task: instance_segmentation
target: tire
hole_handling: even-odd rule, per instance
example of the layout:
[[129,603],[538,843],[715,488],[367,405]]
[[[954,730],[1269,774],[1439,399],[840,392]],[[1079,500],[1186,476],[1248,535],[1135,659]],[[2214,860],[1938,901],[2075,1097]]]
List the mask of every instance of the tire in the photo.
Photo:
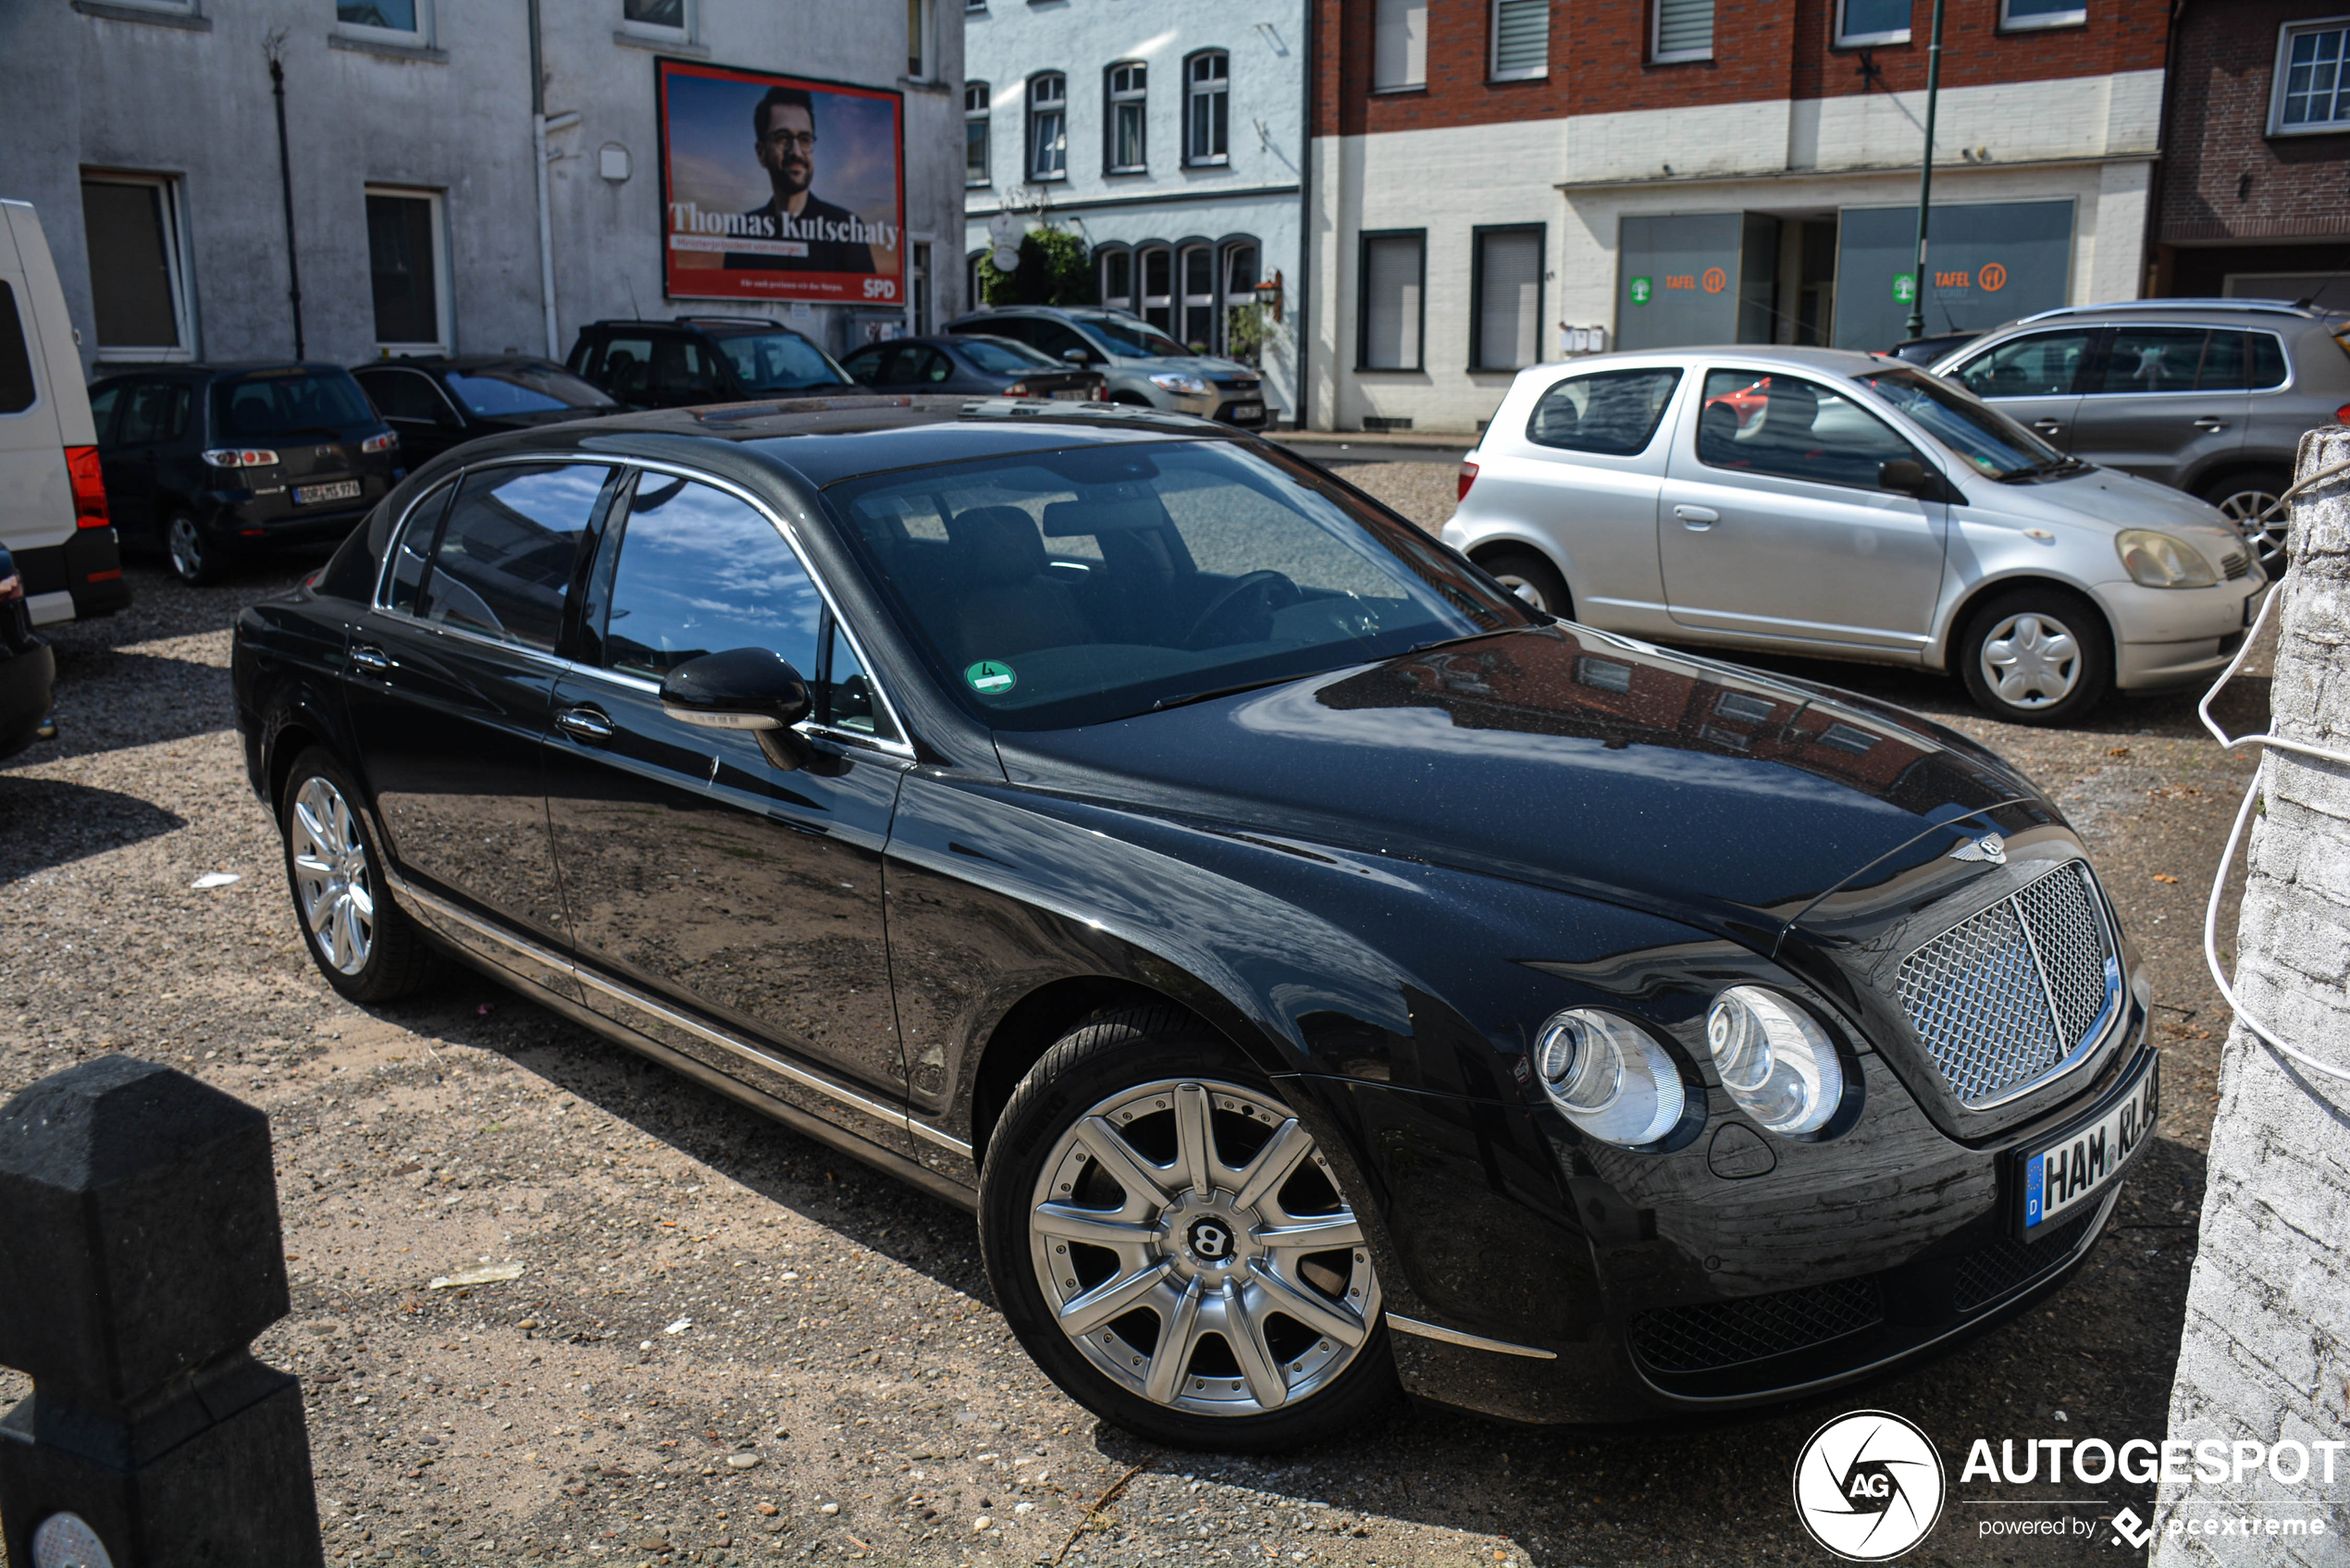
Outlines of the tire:
[[[1367,1249],[1331,1167],[1262,1077],[1221,1039],[1178,1008],[1155,1006],[1100,1016],[1058,1041],[1020,1081],[990,1140],[981,1179],[981,1241],[989,1277],[1009,1326],[1039,1366],[1070,1396],[1107,1422],[1164,1446],[1238,1451],[1279,1451],[1357,1428],[1396,1399],[1397,1382]],[[1264,1243],[1266,1232],[1309,1228],[1330,1248]],[[1176,1360],[1161,1361],[1159,1346],[1181,1347]]]
[[1995,597],[1973,612],[1960,641],[1957,662],[1969,691],[1978,705],[1995,717],[2015,723],[2046,726],[2077,722],[2101,703],[2112,688],[2113,661],[2109,634],[2102,616],[2087,600],[2056,588],[2027,586]]
[[331,986],[350,1001],[367,1003],[387,1001],[416,992],[434,977],[438,963],[416,926],[394,903],[377,870],[382,862],[357,791],[328,752],[314,747],[298,756],[281,796],[279,815],[289,889],[307,951]]
[[1537,608],[1561,619],[1572,619],[1572,598],[1562,576],[1549,560],[1529,549],[1496,549],[1475,557],[1477,563],[1508,588]]
[[2199,487],[2198,497],[2220,510],[2244,535],[2263,569],[2272,580],[2282,577],[2286,565],[2285,549],[2290,519],[2282,510],[2264,523],[2257,521],[2292,483],[2291,472],[2283,469],[2240,469],[2220,475]]
[[183,511],[175,511],[168,516],[162,530],[166,558],[176,578],[194,587],[214,583],[220,579],[220,549],[207,539],[192,515]]

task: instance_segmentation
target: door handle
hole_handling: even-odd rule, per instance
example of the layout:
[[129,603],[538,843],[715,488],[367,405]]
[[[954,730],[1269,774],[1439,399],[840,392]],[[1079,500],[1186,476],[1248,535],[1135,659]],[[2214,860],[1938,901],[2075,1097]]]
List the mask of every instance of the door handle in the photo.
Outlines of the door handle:
[[377,673],[385,673],[395,668],[395,661],[381,650],[371,645],[356,645],[351,651],[352,663],[364,670]]
[[561,710],[554,716],[557,726],[575,738],[589,744],[601,744],[610,740],[616,733],[616,728],[602,711],[591,706],[580,706]]
[[2061,422],[2054,419],[2043,418],[2032,422],[2032,428],[2045,435],[2056,435],[2063,428]]
[[2228,421],[2215,416],[2202,416],[2192,421],[2194,427],[2208,433],[2215,433],[2228,427]]
[[1719,512],[1713,509],[1690,504],[1677,504],[1673,509],[1675,516],[1693,530],[1702,531],[1719,520]]

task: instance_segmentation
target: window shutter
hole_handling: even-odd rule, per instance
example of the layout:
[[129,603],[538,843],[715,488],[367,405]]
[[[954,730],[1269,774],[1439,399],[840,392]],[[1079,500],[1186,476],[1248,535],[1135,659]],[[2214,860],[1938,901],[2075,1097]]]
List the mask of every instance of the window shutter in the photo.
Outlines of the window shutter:
[[1477,364],[1485,369],[1515,368],[1535,363],[1539,357],[1541,235],[1529,233],[1488,234],[1481,239]]
[[1426,80],[1427,0],[1376,0],[1373,87],[1387,89],[1424,85]]
[[1542,74],[1547,68],[1548,16],[1550,0],[1494,0],[1495,26],[1493,73],[1496,77],[1529,76]]
[[1420,270],[1420,241],[1412,236],[1367,240],[1365,337],[1363,363],[1369,368],[1416,368],[1419,363]]
[[1657,0],[1656,54],[1659,57],[1680,56],[1710,56],[1713,51],[1714,0]]

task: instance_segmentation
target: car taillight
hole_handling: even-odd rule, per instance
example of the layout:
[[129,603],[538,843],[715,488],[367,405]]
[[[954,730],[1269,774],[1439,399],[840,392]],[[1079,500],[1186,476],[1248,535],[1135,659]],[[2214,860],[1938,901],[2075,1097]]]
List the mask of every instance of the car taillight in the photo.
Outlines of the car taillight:
[[274,466],[280,461],[277,451],[265,449],[209,449],[201,453],[207,465],[224,469]]
[[2346,403],[2335,411],[2334,418],[2337,424],[2350,426],[2350,403]]
[[98,451],[93,445],[65,448],[74,504],[77,526],[80,528],[102,528],[109,525],[110,520]]
[[1464,460],[1461,463],[1458,475],[1456,501],[1466,500],[1480,470],[1476,463]]
[[399,438],[396,433],[388,429],[374,436],[368,437],[360,443],[360,449],[363,453],[373,454],[395,450],[399,444]]
[[12,571],[7,574],[0,577],[0,605],[20,600],[25,597],[21,574]]
[[1024,381],[1016,381],[1005,388],[1003,395],[1008,398],[1025,398],[1031,395],[1030,390]]

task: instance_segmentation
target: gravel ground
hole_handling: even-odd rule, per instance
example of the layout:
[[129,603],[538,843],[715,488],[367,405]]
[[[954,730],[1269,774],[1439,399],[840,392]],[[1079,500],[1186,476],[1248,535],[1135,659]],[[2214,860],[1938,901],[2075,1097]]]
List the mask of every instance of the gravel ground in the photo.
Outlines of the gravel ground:
[[[2053,790],[2086,837],[2155,977],[2168,1056],[2161,1132],[2088,1272],[2046,1309],[1907,1375],[1804,1407],[1678,1426],[1540,1431],[1407,1409],[1342,1441],[1275,1462],[1154,1451],[1065,1401],[1029,1365],[991,1305],[968,1217],[664,1072],[469,974],[410,1003],[365,1010],[340,1001],[305,961],[290,918],[273,826],[247,790],[229,715],[228,628],[238,605],[286,586],[304,562],[279,562],[193,592],[134,561],[132,610],[58,632],[61,737],[0,765],[0,875],[9,914],[0,969],[0,1093],[108,1050],[171,1063],[270,1112],[295,1312],[255,1349],[304,1378],[318,1496],[332,1561],[750,1563],[780,1558],[956,1563],[1259,1561],[1480,1565],[1817,1562],[1786,1503],[1793,1455],[1827,1414],[1874,1404],[1916,1419],[1954,1463],[1975,1436],[2160,1437],[2191,1261],[2222,1016],[2195,944],[2200,900],[2251,761],[2201,739],[2188,698],[2114,706],[2079,731],[2022,731],[1974,715],[1955,685],[1894,670],[1788,663],[1929,712],[1997,746]],[[1915,1562],[2041,1563],[2103,1556],[2106,1538],[1993,1543],[1960,1489]],[[1348,474],[1428,524],[1450,511],[1450,466],[1392,463]],[[2261,727],[2266,681],[2240,685],[2226,713],[2237,733]],[[490,1265],[520,1266],[515,1278],[435,1290],[434,1279]],[[2105,1504],[2149,1510],[2148,1488],[2111,1488]],[[216,870],[243,880],[209,892],[190,885]],[[0,1372],[0,1401],[26,1385]]]

